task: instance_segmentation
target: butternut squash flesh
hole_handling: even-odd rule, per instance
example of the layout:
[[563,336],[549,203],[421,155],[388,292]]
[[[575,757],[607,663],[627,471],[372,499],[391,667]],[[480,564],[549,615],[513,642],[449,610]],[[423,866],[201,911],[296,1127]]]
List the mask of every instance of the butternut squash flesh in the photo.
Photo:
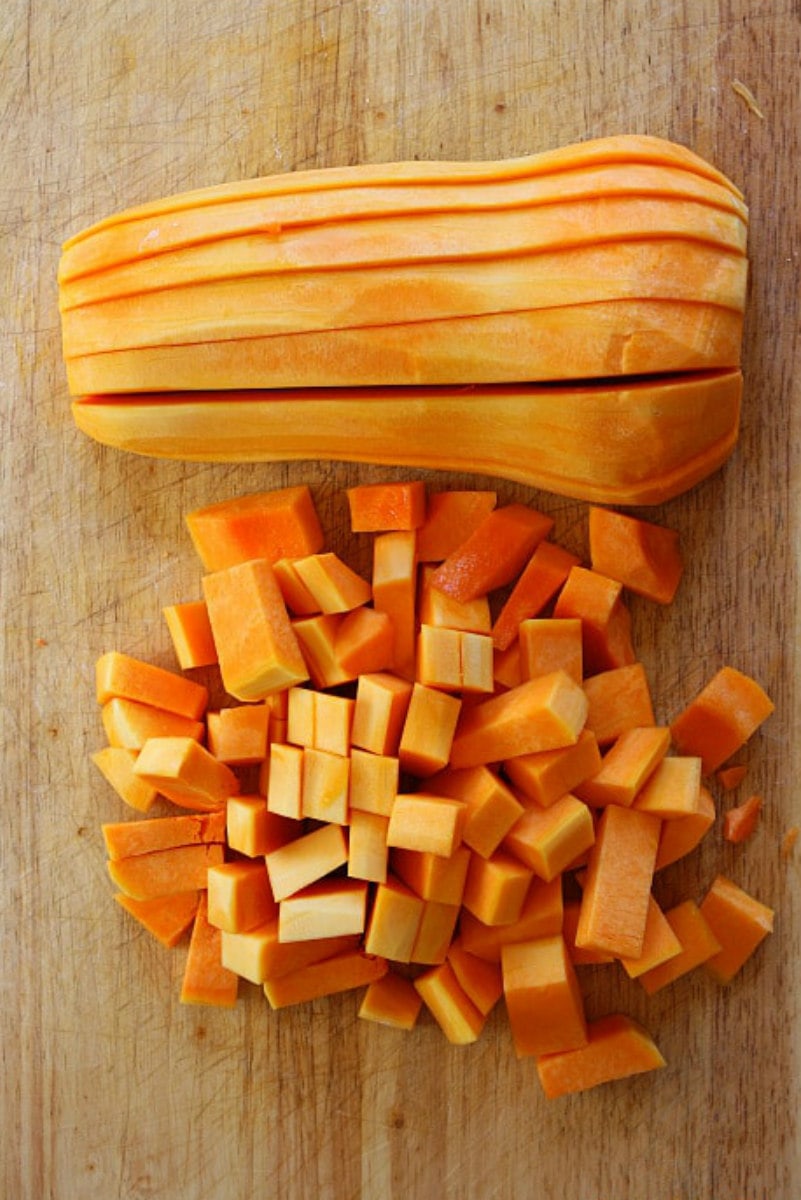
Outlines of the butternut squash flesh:
[[78,427],[100,442],[140,454],[208,461],[279,461],[318,458],[474,471],[504,477],[553,492],[608,504],[648,505],[660,503],[696,484],[722,464],[733,450],[737,437],[742,377],[736,370],[594,387],[508,387],[328,390],[175,394],[137,397],[85,397],[72,405]]
[[217,460],[339,459],[478,471],[602,503],[657,504],[693,485],[721,465],[736,443],[741,385],[739,367],[748,270],[748,209],[737,186],[692,151],[662,139],[620,134],[521,158],[479,163],[390,163],[290,173],[188,192],[115,214],[66,241],[58,275],[63,351],[74,416],[83,432],[110,445],[161,456]]

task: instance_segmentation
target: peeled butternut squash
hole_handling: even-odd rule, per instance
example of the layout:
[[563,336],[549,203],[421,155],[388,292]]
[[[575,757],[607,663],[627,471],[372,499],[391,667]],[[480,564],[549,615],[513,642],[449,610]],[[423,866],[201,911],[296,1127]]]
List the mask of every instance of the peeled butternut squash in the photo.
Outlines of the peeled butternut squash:
[[658,138],[617,135],[523,158],[479,163],[396,163],[304,171],[198,190],[118,213],[66,241],[58,273],[63,349],[74,417],[80,428],[101,442],[149,454],[216,460],[341,459],[478,471],[602,503],[655,504],[688,488],[721,465],[736,443],[742,381],[739,366],[747,277],[747,207],[737,187],[692,151]]
[[610,504],[643,505],[660,503],[696,484],[723,463],[733,449],[737,435],[742,375],[733,371],[690,374],[643,382],[577,387],[518,386],[458,388],[376,389],[178,393],[133,397],[86,397],[73,403],[73,415],[80,429],[102,443],[147,455],[210,461],[277,461],[315,459],[370,462],[470,471],[509,478],[553,492]]

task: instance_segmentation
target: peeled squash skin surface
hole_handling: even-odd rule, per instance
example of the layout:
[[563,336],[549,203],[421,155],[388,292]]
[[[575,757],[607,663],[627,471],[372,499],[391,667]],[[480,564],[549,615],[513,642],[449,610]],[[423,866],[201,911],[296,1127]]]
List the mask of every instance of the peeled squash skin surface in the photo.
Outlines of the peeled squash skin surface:
[[109,393],[236,389],[247,379],[256,387],[287,388],[506,383],[528,378],[535,363],[538,381],[563,380],[566,371],[581,379],[739,367],[743,324],[742,314],[726,308],[682,302],[632,300],[386,326],[376,326],[119,351],[70,359],[67,364],[68,386],[73,395]]
[[356,461],[440,469],[470,469],[590,502],[627,505],[659,504],[694,486],[724,463],[737,443],[742,374],[734,369],[612,385],[585,386],[383,389],[218,393],[127,398],[87,397],[72,404],[77,426],[100,442],[136,453],[201,461],[282,461],[306,459]]
[[[63,346],[65,359],[126,348],[193,343],[321,329],[341,328],[545,308],[623,299],[665,299],[714,304],[740,312],[744,310],[748,258],[700,243],[677,239],[653,239],[498,259],[449,262],[446,270],[434,263],[259,275],[151,292],[144,300],[129,297],[62,313]],[[535,368],[525,378],[537,378]]]
[[475,183],[468,187],[444,182],[425,185],[362,187],[302,191],[262,198],[235,196],[219,203],[191,207],[170,214],[166,220],[156,215],[125,220],[97,229],[62,252],[58,278],[65,295],[83,303],[80,280],[212,240],[226,240],[254,233],[271,233],[305,226],[397,215],[437,215],[470,212],[488,213],[500,209],[616,197],[664,198],[695,201],[748,220],[747,206],[727,188],[678,167],[629,163],[567,170],[550,175]]
[[637,238],[687,238],[743,254],[747,246],[747,222],[740,216],[695,201],[631,196],[558,202],[537,207],[499,209],[495,211],[456,212],[338,221],[293,229],[263,229],[234,237],[208,238],[197,245],[110,269],[59,288],[62,313],[83,305],[175,287],[265,273],[361,266],[378,266],[431,261],[440,263],[562,249]]
[[100,231],[143,217],[161,216],[191,208],[217,204],[235,198],[276,196],[296,192],[360,186],[379,187],[389,184],[426,184],[440,182],[463,185],[486,181],[552,174],[583,167],[620,163],[666,165],[682,168],[722,186],[738,200],[743,200],[742,194],[724,174],[688,148],[661,138],[640,135],[624,134],[589,140],[527,156],[482,162],[418,161],[325,168],[275,175],[251,181],[236,181],[164,198],[113,215],[76,234],[64,243],[64,251],[70,250]]

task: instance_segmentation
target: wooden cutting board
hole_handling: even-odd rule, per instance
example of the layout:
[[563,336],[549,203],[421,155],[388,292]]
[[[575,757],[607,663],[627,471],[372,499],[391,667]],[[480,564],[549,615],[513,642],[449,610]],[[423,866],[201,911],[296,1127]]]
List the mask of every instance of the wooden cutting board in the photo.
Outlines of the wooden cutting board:
[[[788,1200],[801,1194],[798,1142],[800,849],[783,860],[780,841],[797,818],[801,756],[798,580],[801,401],[798,378],[799,135],[798,71],[801,17],[793,0],[754,4],[746,0],[528,0],[191,0],[89,0],[79,5],[7,0],[0,26],[4,170],[0,178],[2,223],[2,586],[4,622],[2,868],[4,1196],[14,1200],[236,1200],[251,1197],[387,1200]],[[303,481],[312,484],[332,545],[359,560],[344,534],[344,486],[405,472],[331,465],[218,466],[149,461],[103,450],[73,430],[61,364],[55,274],[61,240],[93,221],[128,205],[207,183],[312,166],[406,158],[498,158],[619,131],[643,131],[688,143],[739,182],[751,204],[753,265],[745,353],[746,388],[741,445],[723,472],[652,516],[680,530],[689,566],[678,599],[668,611],[633,603],[635,634],[653,680],[659,719],[667,719],[725,662],[757,676],[778,707],[750,749],[747,788],[765,795],[764,819],[752,843],[737,849],[723,843],[719,823],[699,854],[664,876],[662,900],[699,897],[720,870],[777,909],[776,932],[728,990],[696,973],[651,1000],[611,968],[583,974],[590,1016],[621,1007],[648,1024],[668,1060],[663,1072],[559,1102],[544,1101],[531,1062],[516,1061],[500,1008],[475,1047],[451,1048],[428,1019],[409,1037],[359,1021],[353,995],[273,1014],[253,987],[232,1012],[181,1007],[177,999],[186,947],[164,952],[114,906],[99,823],[125,817],[87,758],[103,741],[93,695],[94,658],[110,647],[171,663],[161,606],[198,595],[199,569],[182,522],[188,508],[238,493]],[[554,514],[557,538],[586,551],[586,506],[495,482],[503,499],[522,498]],[[475,482],[475,476],[427,476],[432,485]],[[756,107],[734,89],[737,79],[752,89]]]

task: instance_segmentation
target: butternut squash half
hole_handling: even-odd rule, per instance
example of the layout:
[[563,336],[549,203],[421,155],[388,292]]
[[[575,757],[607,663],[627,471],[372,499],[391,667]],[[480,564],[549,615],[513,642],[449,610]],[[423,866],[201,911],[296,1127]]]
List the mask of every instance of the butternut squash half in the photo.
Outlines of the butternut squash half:
[[740,357],[747,279],[748,210],[740,190],[719,171],[685,147],[657,138],[619,135],[522,158],[476,163],[396,163],[303,171],[197,190],[118,213],[71,237],[63,247],[58,283],[66,374],[77,426],[100,442],[146,454],[209,460],[337,459],[477,471],[601,503],[656,504],[695,484],[720,466],[736,444],[742,384]]

